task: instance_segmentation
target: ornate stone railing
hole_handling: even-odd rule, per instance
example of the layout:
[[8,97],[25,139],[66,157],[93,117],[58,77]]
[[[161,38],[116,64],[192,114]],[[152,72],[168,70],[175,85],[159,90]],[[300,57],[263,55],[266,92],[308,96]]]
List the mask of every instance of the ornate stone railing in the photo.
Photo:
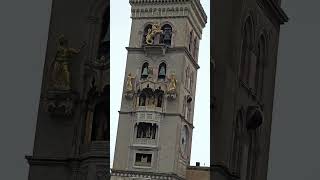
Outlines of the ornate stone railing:
[[149,167],[151,167],[151,163],[145,162],[135,162],[135,166]]
[[135,138],[134,144],[139,145],[151,145],[156,146],[157,144],[157,143],[156,139],[146,138]]
[[136,110],[138,112],[143,111],[146,112],[144,111],[155,112],[162,112],[162,107],[148,106],[138,106]]
[[136,89],[144,90],[142,89],[149,88],[153,90],[151,91],[159,90],[159,86],[162,91],[166,91],[167,87],[167,83],[168,83],[166,79],[166,81],[162,80],[161,79],[160,81],[156,75],[149,75],[149,77],[145,79],[141,79],[138,83],[137,82]]
[[160,113],[152,112],[148,112],[142,111],[144,112],[137,112],[136,115],[136,121],[139,122],[144,122],[159,123],[161,119],[161,115]]

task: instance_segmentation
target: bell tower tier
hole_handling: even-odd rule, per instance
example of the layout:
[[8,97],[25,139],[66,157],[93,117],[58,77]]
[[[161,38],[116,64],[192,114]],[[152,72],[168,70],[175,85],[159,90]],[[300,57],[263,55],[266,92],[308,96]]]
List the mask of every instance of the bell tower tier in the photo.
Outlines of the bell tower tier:
[[112,180],[125,180],[135,178],[158,179],[162,178],[173,179],[186,179],[186,169],[190,162],[193,121],[194,102],[198,64],[198,53],[202,30],[206,23],[207,18],[199,0],[171,1],[164,2],[159,0],[149,1],[130,0],[132,24],[128,51],[121,108],[119,112],[119,120],[112,175]]

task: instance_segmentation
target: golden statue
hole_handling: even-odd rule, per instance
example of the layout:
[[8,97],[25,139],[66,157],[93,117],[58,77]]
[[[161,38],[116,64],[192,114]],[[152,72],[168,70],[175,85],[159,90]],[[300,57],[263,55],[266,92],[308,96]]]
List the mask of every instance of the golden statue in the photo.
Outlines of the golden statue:
[[174,92],[176,89],[176,85],[177,81],[174,74],[172,73],[170,77],[171,78],[167,78],[170,80],[168,90],[168,92]]
[[132,73],[129,73],[127,77],[126,90],[128,91],[132,91],[133,90],[132,79],[136,78],[130,74]]
[[161,27],[159,23],[157,24],[153,24],[151,29],[148,29],[148,34],[146,36],[146,42],[148,45],[152,45],[153,44],[155,35],[159,33],[163,33],[163,30],[161,30]]
[[77,49],[69,48],[68,45],[68,40],[65,39],[64,35],[59,36],[59,42],[56,54],[54,61],[53,68],[51,75],[51,87],[57,90],[70,90],[71,88],[69,66],[71,60],[74,55],[80,53],[81,48]]

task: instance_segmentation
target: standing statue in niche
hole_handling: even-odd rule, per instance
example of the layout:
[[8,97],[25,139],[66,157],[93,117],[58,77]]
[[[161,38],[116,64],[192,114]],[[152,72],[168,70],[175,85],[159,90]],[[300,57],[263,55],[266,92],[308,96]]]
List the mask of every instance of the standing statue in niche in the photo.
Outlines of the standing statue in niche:
[[58,90],[71,90],[70,73],[69,68],[70,62],[74,55],[80,53],[80,50],[86,45],[84,44],[81,48],[77,49],[69,48],[68,46],[68,42],[62,34],[59,39],[59,43],[54,61],[53,68],[51,76],[51,85],[53,89]]
[[175,92],[176,90],[176,85],[177,81],[174,74],[172,73],[170,77],[171,78],[167,78],[170,80],[168,88],[168,92]]
[[[146,36],[146,42],[149,46],[150,45],[154,44],[155,37],[158,35],[162,34],[163,33],[163,29],[162,31],[161,28],[160,24],[153,24],[151,29],[148,29],[148,34]],[[158,36],[157,41],[161,40],[160,39],[159,37],[161,36]],[[158,41],[157,43],[159,43]]]
[[127,91],[133,91],[132,79],[136,78],[134,77],[136,76],[132,76],[130,72],[127,77],[126,90]]

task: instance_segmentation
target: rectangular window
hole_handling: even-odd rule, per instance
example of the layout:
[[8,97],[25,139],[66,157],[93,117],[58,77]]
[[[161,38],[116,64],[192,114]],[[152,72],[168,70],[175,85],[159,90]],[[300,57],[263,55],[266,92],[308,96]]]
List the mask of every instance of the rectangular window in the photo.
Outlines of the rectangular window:
[[135,166],[138,166],[151,167],[152,158],[152,154],[138,153],[136,153],[135,162]]

